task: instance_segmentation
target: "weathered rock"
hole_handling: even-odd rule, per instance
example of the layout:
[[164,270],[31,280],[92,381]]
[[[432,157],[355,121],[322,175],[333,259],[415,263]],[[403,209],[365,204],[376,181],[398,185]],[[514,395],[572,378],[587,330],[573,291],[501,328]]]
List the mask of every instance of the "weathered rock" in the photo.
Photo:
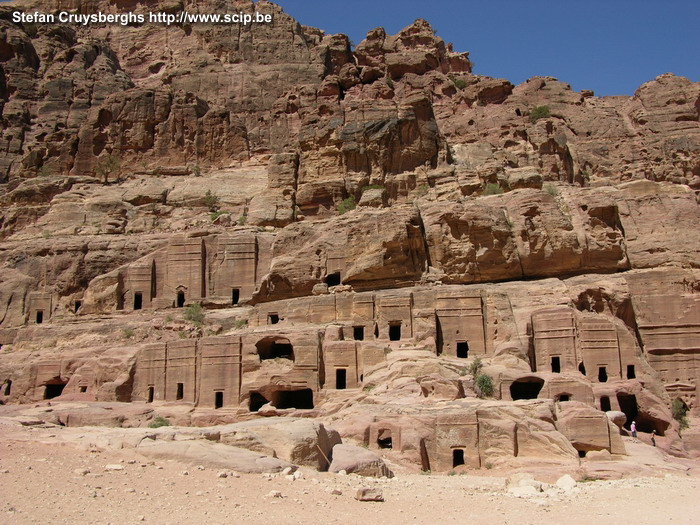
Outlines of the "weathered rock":
[[570,491],[577,487],[577,483],[571,476],[567,474],[559,478],[556,482],[556,486],[566,491]]
[[161,441],[143,440],[138,447],[138,452],[148,457],[163,459],[175,459],[186,462],[192,465],[201,465],[211,468],[225,468],[247,473],[278,472],[289,466],[289,463],[278,459],[231,446],[203,441]]
[[338,444],[333,447],[332,456],[332,461],[328,471],[337,473],[343,470],[350,474],[357,474],[362,476],[375,477],[393,477],[393,473],[389,469],[379,455],[369,450],[349,444]]
[[355,499],[359,501],[370,502],[383,502],[384,500],[383,494],[381,490],[376,488],[360,488],[356,490]]

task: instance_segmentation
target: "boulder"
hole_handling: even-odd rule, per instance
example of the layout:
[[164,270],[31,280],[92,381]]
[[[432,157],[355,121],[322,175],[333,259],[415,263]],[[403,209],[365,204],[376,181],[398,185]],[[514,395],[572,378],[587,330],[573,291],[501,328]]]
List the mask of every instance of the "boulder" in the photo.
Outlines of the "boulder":
[[194,466],[202,465],[209,468],[219,469],[223,468],[245,473],[269,473],[280,472],[285,468],[292,466],[289,462],[243,449],[222,444],[199,440],[177,441],[167,441],[144,439],[137,447],[138,452],[148,457],[160,459],[171,459],[184,462]]
[[627,420],[627,416],[623,412],[619,411],[607,411],[606,414],[609,419],[619,428],[622,429]]
[[329,470],[331,472],[337,473],[343,470],[349,474],[354,473],[362,476],[373,477],[393,477],[393,473],[386,465],[380,456],[374,452],[358,446],[346,444],[338,444],[333,447],[332,460]]
[[558,479],[556,482],[556,486],[563,490],[567,491],[567,492],[572,490],[577,487],[577,483],[570,475],[566,474]]
[[339,435],[336,431],[327,428],[320,422],[308,419],[300,419],[278,418],[273,417],[265,419],[227,425],[219,429],[222,442],[235,442],[237,446],[243,446],[241,442],[248,442],[253,447],[265,447],[261,450],[272,450],[275,456],[294,464],[308,466],[320,471],[324,471],[328,469],[333,448],[341,441]]
[[384,500],[382,490],[377,488],[369,488],[364,487],[356,490],[355,499],[359,501],[368,502],[383,502]]

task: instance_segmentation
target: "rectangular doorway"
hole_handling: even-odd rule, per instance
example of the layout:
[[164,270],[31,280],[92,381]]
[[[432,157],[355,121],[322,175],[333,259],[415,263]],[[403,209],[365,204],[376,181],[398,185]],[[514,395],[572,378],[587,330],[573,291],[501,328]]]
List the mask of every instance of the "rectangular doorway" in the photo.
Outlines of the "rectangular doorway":
[[468,342],[464,341],[462,342],[457,342],[457,357],[460,358],[468,358],[469,354],[469,347]]
[[555,356],[551,358],[551,369],[552,373],[560,373],[561,371],[561,364],[560,357],[556,356]]
[[452,453],[453,459],[453,468],[460,466],[465,464],[464,450],[462,449],[453,449]]
[[347,369],[336,369],[336,389],[341,390],[346,389],[347,383]]
[[136,310],[141,310],[143,307],[143,296],[141,292],[135,292],[134,295],[134,302],[133,309]]
[[401,338],[401,322],[391,322],[389,325],[389,337],[390,341],[399,341]]
[[353,329],[353,336],[354,340],[360,341],[364,340],[364,331],[365,327],[363,326],[354,326]]

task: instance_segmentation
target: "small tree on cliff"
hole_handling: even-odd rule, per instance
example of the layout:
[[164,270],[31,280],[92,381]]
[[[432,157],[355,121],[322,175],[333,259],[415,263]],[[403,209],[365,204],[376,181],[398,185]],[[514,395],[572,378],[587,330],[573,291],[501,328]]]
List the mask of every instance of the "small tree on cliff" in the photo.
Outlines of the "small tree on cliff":
[[116,173],[116,181],[119,182],[119,172],[121,167],[120,160],[115,156],[109,153],[109,155],[99,160],[95,169],[95,172],[98,177],[102,179],[105,185],[109,183],[109,178],[111,174]]

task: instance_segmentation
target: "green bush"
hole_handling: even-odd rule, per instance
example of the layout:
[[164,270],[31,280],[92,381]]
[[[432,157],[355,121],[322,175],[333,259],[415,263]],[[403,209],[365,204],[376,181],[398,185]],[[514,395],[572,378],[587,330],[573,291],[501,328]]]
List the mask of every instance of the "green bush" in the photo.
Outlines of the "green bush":
[[468,370],[471,375],[475,378],[479,376],[480,372],[483,367],[483,365],[482,361],[480,357],[476,357],[474,361],[468,366]]
[[148,426],[150,427],[148,428],[158,428],[166,426],[171,426],[171,424],[169,420],[168,419],[161,416],[157,416],[152,420]]
[[237,221],[237,224],[241,226],[245,225],[247,222],[247,214],[243,213],[239,218]]
[[544,189],[549,195],[554,196],[558,196],[559,192],[557,187],[551,184],[545,184]]
[[216,221],[219,217],[227,213],[225,212],[220,210],[218,211],[211,212],[210,216],[212,221],[212,222]]
[[483,193],[485,195],[490,195],[503,194],[504,192],[503,188],[498,184],[494,183],[488,183],[485,187]]
[[688,409],[684,402],[681,399],[677,398],[672,402],[672,413],[675,420],[679,423],[681,430],[689,428],[689,424],[687,416]]
[[123,328],[122,331],[124,338],[129,339],[133,338],[135,334],[134,330],[130,328]]
[[342,215],[356,208],[356,202],[354,196],[350,196],[342,201],[338,207],[338,211],[340,215]]
[[237,329],[241,329],[247,326],[248,324],[248,320],[246,319],[239,319],[235,321],[235,328]]
[[465,79],[460,77],[450,76],[450,78],[452,81],[454,85],[458,90],[462,90],[466,88],[467,87],[467,83]]
[[393,80],[389,77],[386,77],[386,84],[392,89],[394,88],[394,84]]
[[208,209],[212,212],[217,211],[219,206],[219,197],[212,193],[211,190],[207,190],[205,195],[204,202]]
[[185,320],[190,321],[197,325],[201,325],[203,322],[205,317],[204,310],[201,304],[195,303],[186,308],[183,316]]
[[494,389],[493,381],[491,377],[485,374],[479,374],[476,379],[476,385],[481,395],[480,397],[490,397],[493,395]]
[[543,105],[545,106],[537,106],[532,109],[530,113],[530,121],[533,123],[537,122],[539,119],[546,118],[550,116],[550,110],[549,106]]
[[384,186],[376,184],[371,184],[373,185],[370,185],[363,187],[361,191],[363,193],[368,190],[375,189],[379,189],[384,190],[385,188]]

